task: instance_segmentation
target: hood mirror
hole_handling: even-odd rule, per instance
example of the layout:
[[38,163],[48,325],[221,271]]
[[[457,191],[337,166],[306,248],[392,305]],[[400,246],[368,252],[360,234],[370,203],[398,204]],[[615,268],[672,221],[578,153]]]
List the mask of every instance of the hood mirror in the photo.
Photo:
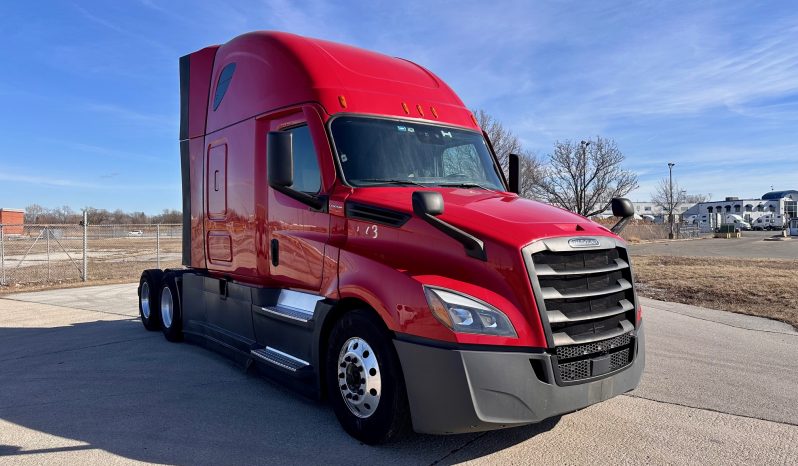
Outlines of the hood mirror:
[[440,192],[428,191],[418,191],[412,193],[412,204],[414,213],[419,216],[427,215],[436,216],[443,214],[444,210],[444,203],[443,198]]
[[487,262],[487,257],[484,244],[481,240],[470,234],[438,218],[436,218],[444,213],[444,201],[441,193],[434,191],[416,191],[412,193],[412,205],[414,213],[421,219],[459,242],[464,246],[466,254],[471,257]]
[[611,209],[614,216],[622,218],[610,229],[614,233],[619,235],[628,222],[634,215],[634,206],[632,202],[625,198],[613,198],[611,201]]

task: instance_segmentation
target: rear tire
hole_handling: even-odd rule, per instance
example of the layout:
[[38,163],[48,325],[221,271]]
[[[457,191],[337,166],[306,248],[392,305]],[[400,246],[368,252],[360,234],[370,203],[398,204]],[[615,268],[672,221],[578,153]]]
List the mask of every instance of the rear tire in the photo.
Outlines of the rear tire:
[[325,364],[327,394],[337,418],[346,432],[357,440],[370,445],[396,440],[410,431],[410,413],[401,366],[390,336],[383,328],[382,324],[371,312],[364,310],[355,310],[345,313],[334,326],[329,336]]
[[158,269],[150,269],[144,271],[141,276],[138,289],[140,318],[145,328],[150,331],[156,331],[161,329],[160,296],[160,289],[162,284],[163,272]]
[[167,340],[174,342],[182,341],[183,337],[182,326],[182,314],[179,291],[177,284],[177,276],[172,273],[168,273],[164,276],[160,291],[160,313],[163,333]]

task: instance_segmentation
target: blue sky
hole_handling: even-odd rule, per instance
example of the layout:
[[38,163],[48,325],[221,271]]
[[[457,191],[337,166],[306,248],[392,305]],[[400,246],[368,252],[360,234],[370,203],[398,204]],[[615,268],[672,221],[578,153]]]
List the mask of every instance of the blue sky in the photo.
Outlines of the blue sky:
[[243,32],[259,29],[276,29],[338,41],[413,60],[433,70],[454,88],[470,108],[484,108],[516,132],[531,151],[546,155],[557,139],[583,139],[597,135],[614,138],[627,156],[627,167],[639,173],[640,188],[629,196],[635,200],[648,200],[655,181],[667,174],[667,161],[675,161],[675,178],[688,192],[727,196],[757,197],[771,189],[797,189],[798,183],[798,7],[794,2],[538,1],[387,1],[341,2],[288,0],[252,2],[131,0],[114,2],[8,2],[0,19],[5,45],[0,51],[0,83],[2,147],[0,151],[0,207],[24,207],[29,204],[133,210],[156,213],[165,208],[180,208],[178,133],[178,57],[212,43],[222,43]]

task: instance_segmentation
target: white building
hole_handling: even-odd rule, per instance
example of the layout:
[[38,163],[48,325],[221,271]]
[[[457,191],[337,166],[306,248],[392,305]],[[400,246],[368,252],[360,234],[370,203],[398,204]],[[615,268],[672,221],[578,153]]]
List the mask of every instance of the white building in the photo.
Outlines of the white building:
[[[638,216],[643,219],[647,219],[659,223],[666,223],[668,214],[667,210],[653,202],[634,202],[636,218]],[[684,204],[678,204],[674,210],[674,221],[678,223],[681,219],[683,214],[689,210],[695,204],[682,203]]]
[[760,199],[740,199],[736,197],[728,197],[722,201],[714,201],[699,203],[696,209],[690,209],[689,214],[695,214],[700,226],[704,229],[716,227],[718,222],[725,223],[729,214],[738,215],[754,227],[769,226],[773,228],[782,228],[790,218],[798,218],[797,206],[798,202],[798,191],[789,190],[787,191],[778,191],[767,193]]

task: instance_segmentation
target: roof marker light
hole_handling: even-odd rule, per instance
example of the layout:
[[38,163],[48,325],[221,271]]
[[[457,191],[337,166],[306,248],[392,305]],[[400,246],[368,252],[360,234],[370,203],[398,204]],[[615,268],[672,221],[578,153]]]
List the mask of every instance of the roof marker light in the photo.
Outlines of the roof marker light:
[[475,125],[479,127],[479,124],[476,118],[472,113],[471,116],[470,114],[472,120]]
[[436,108],[433,106],[430,107],[432,115],[436,118],[438,118],[438,114]]
[[343,95],[339,95],[338,98],[339,103],[341,107],[345,109],[347,107],[347,103],[345,98]]
[[419,112],[420,116],[424,117],[424,113],[423,108],[420,104],[417,104],[416,107],[417,111]]
[[402,102],[402,107],[405,113],[406,114],[410,114],[409,108],[407,104],[404,102]]

